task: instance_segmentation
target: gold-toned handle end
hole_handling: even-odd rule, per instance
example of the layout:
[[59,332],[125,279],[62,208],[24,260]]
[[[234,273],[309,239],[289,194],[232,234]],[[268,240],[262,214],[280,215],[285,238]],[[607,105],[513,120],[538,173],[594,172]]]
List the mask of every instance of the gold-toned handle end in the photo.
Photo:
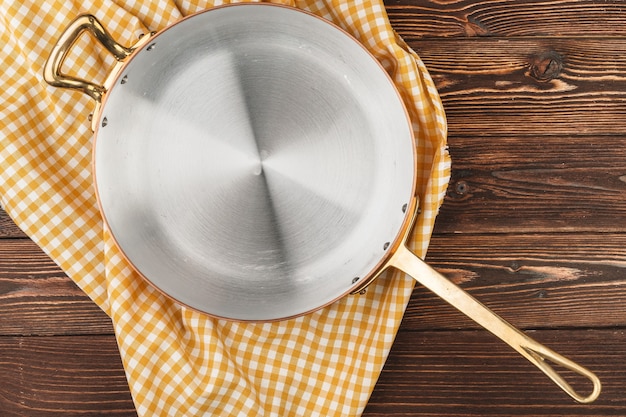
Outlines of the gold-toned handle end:
[[[601,381],[594,373],[572,361],[544,346],[539,344],[531,339],[528,340],[535,348],[524,346],[522,348],[528,360],[539,368],[543,372],[558,386],[566,393],[576,401],[583,404],[592,403],[598,398],[601,392]],[[574,372],[577,374],[586,378],[592,383],[592,390],[590,394],[586,395],[581,395],[552,367],[548,361],[561,366]]]

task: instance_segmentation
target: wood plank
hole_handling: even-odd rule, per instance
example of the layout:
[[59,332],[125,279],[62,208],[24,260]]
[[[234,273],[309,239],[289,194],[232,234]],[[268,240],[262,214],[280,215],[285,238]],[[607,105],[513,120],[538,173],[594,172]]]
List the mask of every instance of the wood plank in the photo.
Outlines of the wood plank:
[[81,290],[75,284],[42,250],[29,239],[0,239],[0,318],[0,335],[60,335],[83,334],[113,334],[110,318]]
[[[596,372],[603,382],[603,396],[593,405],[576,405],[535,368],[484,331],[416,332],[401,330],[364,414],[365,417],[412,415],[470,416],[498,415],[503,416],[626,415],[626,402],[623,393],[626,347],[626,333],[622,330],[607,329],[588,331],[552,330],[533,332],[532,337]],[[0,337],[0,350],[3,360],[0,364],[0,408],[6,416],[21,416],[84,415],[131,416],[135,415],[113,336],[76,337]],[[587,385],[571,380],[583,392]]]
[[543,135],[623,135],[626,127],[626,38],[586,39],[481,38],[477,39],[408,39],[408,43],[421,57],[433,78],[441,96],[448,119],[451,137],[467,135],[475,137],[496,136],[517,136],[521,137]]
[[25,234],[17,227],[13,221],[5,211],[0,207],[0,238],[27,238],[26,234]]
[[[581,236],[570,234],[502,235],[434,235],[426,260],[440,271],[518,327],[526,328],[547,327],[601,327],[626,325],[626,276],[623,271],[626,266],[626,234],[588,234]],[[16,241],[2,240],[0,244],[0,278],[0,316],[8,319],[0,321],[0,335],[25,335],[112,334],[110,319],[30,241]],[[476,328],[475,324],[419,285],[415,289],[405,316],[405,325],[415,330],[462,328]],[[7,243],[11,243],[15,255],[8,255]],[[12,270],[9,274],[5,259],[9,259]]]
[[562,37],[583,36],[589,37],[626,36],[626,10],[622,1],[616,0],[599,2],[595,1],[567,0],[546,1],[538,0],[491,0],[487,1],[467,0],[446,1],[442,0],[385,0],[388,15],[395,29],[400,33],[414,37],[464,37],[487,36],[510,37],[518,36],[535,37],[539,36],[543,37],[558,36]]
[[[598,234],[594,235],[558,234],[512,235],[442,235],[433,237],[426,259],[428,263],[517,327],[529,329],[536,328],[595,327],[626,326],[626,234]],[[478,328],[475,324],[422,286],[416,285],[402,325],[413,330]]]
[[623,136],[591,136],[503,137],[491,140],[475,136],[469,137],[450,137],[450,152],[452,159],[452,176],[447,195],[436,224],[436,233],[463,233],[608,232],[613,233],[626,232],[626,216],[626,141]]
[[[426,332],[402,331],[398,334],[391,353],[365,411],[363,417],[420,416],[500,416],[504,417],[519,416],[593,416],[626,415],[626,399],[623,388],[626,381],[626,334],[623,329],[582,331],[550,330],[533,332],[532,337],[596,373],[603,383],[603,392],[598,400],[590,405],[578,405],[532,365],[508,347],[487,333],[478,331]],[[574,377],[568,380],[581,392],[589,392],[587,381]]]
[[15,416],[43,417],[48,416],[80,416],[93,415],[115,417],[129,417],[137,415],[134,408],[114,337],[110,336],[82,336],[56,337],[0,337],[0,381],[0,408],[2,416],[10,417]]

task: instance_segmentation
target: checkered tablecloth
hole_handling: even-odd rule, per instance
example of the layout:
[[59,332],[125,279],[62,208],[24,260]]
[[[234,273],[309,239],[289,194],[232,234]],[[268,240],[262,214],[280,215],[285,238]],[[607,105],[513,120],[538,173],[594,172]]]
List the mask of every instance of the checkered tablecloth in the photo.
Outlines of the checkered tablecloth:
[[[362,413],[390,349],[415,282],[401,273],[391,272],[377,280],[364,295],[349,296],[324,309],[297,319],[273,323],[237,323],[214,319],[182,307],[164,297],[136,275],[122,257],[102,221],[95,198],[91,174],[91,150],[93,135],[87,118],[93,106],[90,98],[78,92],[52,88],[41,79],[44,63],[61,31],[79,14],[87,12],[96,15],[121,44],[131,45],[141,33],[163,29],[186,15],[215,6],[214,2],[198,0],[25,0],[0,3],[0,78],[0,192],[2,205],[18,225],[111,317],[133,399],[140,416],[354,416]],[[446,149],[446,120],[438,94],[420,58],[397,37],[390,26],[382,1],[285,0],[287,4],[304,9],[336,23],[360,40],[390,73],[406,103],[418,141],[418,187],[422,209],[410,243],[416,254],[425,255],[436,215],[449,180],[449,161]],[[104,80],[113,60],[85,36],[75,46],[65,64],[77,75],[92,80]]]

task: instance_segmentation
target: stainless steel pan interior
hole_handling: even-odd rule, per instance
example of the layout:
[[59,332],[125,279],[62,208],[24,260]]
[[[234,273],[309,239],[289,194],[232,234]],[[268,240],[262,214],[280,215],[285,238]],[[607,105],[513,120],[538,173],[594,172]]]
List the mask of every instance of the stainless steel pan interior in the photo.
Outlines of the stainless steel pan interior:
[[154,37],[145,49],[127,64],[105,100],[95,147],[94,172],[102,211],[117,242],[137,270],[161,290],[190,307],[226,318],[241,320],[274,320],[307,313],[335,300],[354,288],[353,278],[367,276],[385,255],[385,243],[395,241],[409,213],[401,209],[410,203],[413,195],[414,147],[411,126],[398,93],[384,71],[368,53],[342,31],[313,16],[280,7],[226,7],[185,20]]
[[[532,340],[422,262],[404,244],[417,209],[414,135],[403,101],[387,73],[359,42],[331,23],[293,8],[264,4],[238,4],[195,14],[129,48],[118,45],[92,16],[79,17],[61,37],[46,65],[45,78],[52,85],[79,89],[96,99],[94,162],[94,177],[101,210],[118,246],[136,270],[162,292],[181,303],[217,317],[238,320],[277,320],[301,315],[320,308],[366,285],[387,267],[400,268],[497,336],[542,370],[578,402],[592,402],[600,393],[600,382],[593,373]],[[102,87],[61,73],[61,65],[77,36],[86,29],[96,36],[120,61]],[[588,378],[594,386],[590,395],[577,394],[547,362],[555,362]]]

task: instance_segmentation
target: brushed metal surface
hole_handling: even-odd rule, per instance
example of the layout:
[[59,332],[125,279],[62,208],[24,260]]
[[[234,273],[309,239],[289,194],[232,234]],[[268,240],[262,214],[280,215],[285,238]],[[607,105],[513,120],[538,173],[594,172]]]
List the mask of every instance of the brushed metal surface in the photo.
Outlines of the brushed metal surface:
[[216,8],[184,20],[156,35],[149,45],[131,59],[104,100],[94,153],[94,171],[101,208],[114,238],[133,266],[156,287],[185,305],[216,316],[240,320],[273,320],[310,312],[348,293],[355,286],[354,277],[365,278],[386,254],[385,243],[395,241],[407,215],[401,208],[411,200],[414,184],[414,145],[409,121],[399,95],[384,70],[356,41],[324,20],[290,8],[255,4]]

